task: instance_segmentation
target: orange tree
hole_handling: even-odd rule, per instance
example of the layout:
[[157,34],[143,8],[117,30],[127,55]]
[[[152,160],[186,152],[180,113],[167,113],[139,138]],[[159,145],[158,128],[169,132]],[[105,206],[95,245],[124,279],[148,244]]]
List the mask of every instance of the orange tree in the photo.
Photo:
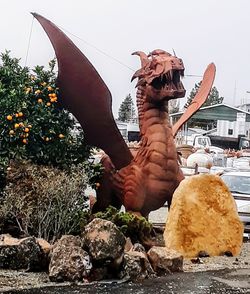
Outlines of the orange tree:
[[0,172],[4,173],[4,168],[9,160],[17,158],[28,159],[35,163],[39,164],[52,165],[61,168],[68,168],[73,164],[83,163],[88,158],[90,151],[90,147],[85,144],[82,129],[74,133],[75,126],[75,122],[69,112],[57,106],[60,101],[59,90],[56,86],[56,78],[54,69],[55,65],[55,60],[50,62],[48,70],[41,66],[36,66],[33,71],[20,65],[20,60],[10,57],[9,52],[1,53],[0,76],[0,166],[2,168]]

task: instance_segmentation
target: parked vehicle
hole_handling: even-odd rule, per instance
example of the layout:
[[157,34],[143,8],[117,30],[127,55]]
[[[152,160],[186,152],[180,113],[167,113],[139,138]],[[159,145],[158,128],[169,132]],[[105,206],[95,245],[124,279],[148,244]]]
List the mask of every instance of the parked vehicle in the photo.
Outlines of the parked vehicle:
[[228,136],[222,136],[211,134],[207,135],[210,137],[212,144],[214,144],[221,147],[226,149],[230,148],[231,149],[240,150],[249,149],[250,145],[250,138],[245,136],[240,135],[236,137]]
[[205,148],[209,149],[212,146],[210,138],[201,134],[195,133],[194,133],[187,135],[183,136],[181,135],[177,135],[176,140],[177,146],[180,145],[186,144],[194,147],[195,148]]
[[228,172],[223,174],[221,177],[228,187],[232,194],[235,200],[238,209],[238,213],[241,220],[244,224],[245,226],[245,231],[250,234],[250,171],[231,171],[233,172]]

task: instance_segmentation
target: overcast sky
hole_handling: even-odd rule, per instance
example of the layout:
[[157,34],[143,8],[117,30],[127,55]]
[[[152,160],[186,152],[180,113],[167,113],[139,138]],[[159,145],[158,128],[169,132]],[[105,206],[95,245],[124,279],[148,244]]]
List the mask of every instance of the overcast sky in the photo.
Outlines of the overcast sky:
[[[50,20],[60,27],[66,29],[68,35],[93,64],[104,80],[112,93],[114,113],[116,117],[120,104],[127,94],[135,95],[135,82],[130,82],[133,71],[140,67],[139,58],[130,54],[138,49],[147,53],[158,48],[171,52],[173,47],[178,56],[184,60],[186,75],[202,75],[207,65],[211,62],[216,63],[217,71],[215,85],[219,91],[220,95],[225,97],[225,102],[235,106],[250,97],[246,92],[250,90],[250,0],[177,0],[173,1],[163,0],[152,1],[146,0],[49,0],[36,1],[32,0],[1,0],[0,35],[0,51],[11,50],[12,56],[22,58],[22,64],[25,64],[31,27],[33,27],[27,59],[27,64],[30,68],[35,65],[46,65],[54,56],[54,52],[46,34],[36,20],[32,23],[33,16],[28,12],[37,12]],[[187,76],[183,82],[188,94],[196,82],[199,82],[200,78]],[[86,42],[84,42],[71,35],[72,33]],[[114,60],[119,60],[123,65]]]

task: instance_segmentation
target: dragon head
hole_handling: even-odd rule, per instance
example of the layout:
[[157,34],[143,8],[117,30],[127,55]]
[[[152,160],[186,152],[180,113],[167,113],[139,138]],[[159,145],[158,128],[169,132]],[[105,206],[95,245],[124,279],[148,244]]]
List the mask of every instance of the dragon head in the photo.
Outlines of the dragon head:
[[167,100],[184,97],[186,92],[180,78],[184,76],[184,66],[182,60],[162,50],[158,49],[152,52],[148,55],[141,51],[132,53],[132,55],[139,55],[141,60],[142,67],[133,75],[132,80],[138,77],[138,82],[136,86],[137,87],[141,85],[145,86],[148,99],[153,100]]

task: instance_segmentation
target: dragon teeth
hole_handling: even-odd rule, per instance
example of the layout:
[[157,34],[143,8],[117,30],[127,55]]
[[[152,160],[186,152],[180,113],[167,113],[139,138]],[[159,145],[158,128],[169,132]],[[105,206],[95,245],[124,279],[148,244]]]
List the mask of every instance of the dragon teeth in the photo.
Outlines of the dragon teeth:
[[171,70],[169,71],[170,75],[170,79],[173,80],[173,71]]

